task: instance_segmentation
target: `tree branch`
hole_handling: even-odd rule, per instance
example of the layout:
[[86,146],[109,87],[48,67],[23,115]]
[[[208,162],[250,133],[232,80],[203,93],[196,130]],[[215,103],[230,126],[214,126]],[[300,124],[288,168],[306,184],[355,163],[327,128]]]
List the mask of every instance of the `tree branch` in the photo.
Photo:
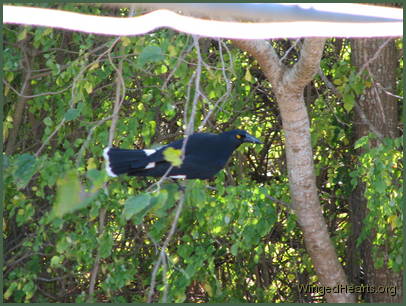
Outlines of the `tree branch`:
[[[270,43],[264,40],[233,40],[232,42],[241,49],[247,52],[255,58],[258,62],[263,72],[267,78],[273,86],[280,83],[281,76],[286,68],[284,66],[279,60],[279,58],[275,50]],[[276,92],[279,89],[274,88]]]
[[[184,188],[181,188],[180,198],[176,210],[174,218],[171,225],[171,228],[161,248],[157,262],[155,263],[151,277],[150,290],[148,296],[148,303],[152,303],[154,293],[156,284],[156,278],[158,270],[161,265],[166,265],[166,250],[176,230],[176,228],[180,215],[182,211],[185,199],[185,192]],[[164,288],[164,293],[167,292],[167,282],[165,280],[166,275],[164,275],[164,284],[166,288]],[[164,298],[162,302],[166,304],[166,294],[164,294]],[[163,269],[166,270],[166,267]]]
[[295,91],[299,94],[303,92],[304,87],[312,80],[314,76],[317,72],[319,67],[319,63],[323,52],[325,40],[324,38],[307,38],[304,42],[300,54],[300,58],[298,62],[291,68],[287,70],[283,77],[281,86],[284,86],[286,91]]
[[23,119],[23,115],[26,103],[29,98],[29,92],[31,92],[31,85],[30,81],[32,73],[31,68],[30,58],[27,52],[25,45],[25,40],[22,43],[22,50],[24,57],[23,61],[24,65],[23,76],[24,81],[20,93],[16,92],[19,97],[15,105],[13,119],[13,126],[8,137],[7,145],[5,151],[6,154],[9,155],[13,154],[15,150],[18,133]]

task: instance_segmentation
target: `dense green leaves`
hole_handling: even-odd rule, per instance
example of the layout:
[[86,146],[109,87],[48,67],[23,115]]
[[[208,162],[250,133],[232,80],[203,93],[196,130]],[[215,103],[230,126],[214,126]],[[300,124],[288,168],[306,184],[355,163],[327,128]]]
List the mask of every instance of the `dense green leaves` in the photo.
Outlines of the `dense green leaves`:
[[[368,201],[368,213],[364,221],[364,226],[356,245],[360,245],[365,238],[370,234],[372,230],[376,232],[377,237],[385,237],[393,235],[399,236],[399,240],[391,240],[388,264],[394,271],[400,271],[403,264],[402,258],[403,252],[399,246],[403,243],[403,238],[400,234],[403,227],[402,203],[403,195],[403,191],[401,187],[401,179],[403,167],[401,165],[402,153],[402,138],[395,139],[385,139],[384,143],[377,147],[370,148],[360,156],[360,166],[351,173],[352,177],[359,179],[352,181],[354,188],[361,181],[366,184],[365,196]],[[355,145],[355,147],[368,147],[371,141],[376,140],[373,135],[362,137]],[[380,247],[386,244],[380,238],[374,244],[374,251],[377,257],[382,257]],[[382,267],[384,260],[376,261],[377,267]]]

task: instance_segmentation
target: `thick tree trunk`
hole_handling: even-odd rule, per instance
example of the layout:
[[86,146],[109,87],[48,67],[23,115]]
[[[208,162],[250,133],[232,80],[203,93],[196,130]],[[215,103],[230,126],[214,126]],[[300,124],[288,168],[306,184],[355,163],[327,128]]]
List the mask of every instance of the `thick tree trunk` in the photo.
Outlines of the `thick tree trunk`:
[[[334,247],[330,238],[322,212],[317,192],[311,143],[309,119],[304,101],[304,88],[312,79],[318,69],[324,45],[324,39],[305,39],[300,59],[292,68],[287,68],[280,63],[275,51],[267,41],[234,41],[235,44],[255,57],[268,79],[272,83],[280,110],[286,139],[286,150],[289,181],[293,207],[298,218],[299,223],[303,231],[306,247],[312,259],[321,286],[333,288],[344,288],[347,284],[346,276],[339,262]],[[354,296],[342,290],[338,293],[332,293],[326,294],[326,301],[331,302],[354,302]]]
[[13,116],[13,127],[10,132],[7,141],[5,152],[6,154],[10,155],[14,153],[16,148],[18,135],[19,130],[23,122],[23,118],[26,102],[30,99],[23,96],[30,95],[32,91],[30,82],[31,74],[31,70],[28,68],[24,73],[24,82],[20,93],[22,96],[19,96],[14,107]]
[[[352,43],[352,62],[360,70],[365,70],[372,79],[373,85],[365,90],[364,94],[359,97],[354,119],[354,127],[355,141],[371,132],[371,126],[384,137],[397,137],[399,133],[397,129],[398,123],[398,104],[395,97],[387,93],[394,93],[396,85],[397,53],[393,39],[390,43],[385,39],[353,39]],[[384,267],[379,269],[375,268],[372,252],[372,242],[375,238],[376,233],[372,232],[369,238],[365,239],[361,246],[362,252],[356,251],[355,242],[362,230],[362,221],[368,212],[366,201],[364,197],[365,187],[361,182],[354,191],[351,197],[352,214],[351,218],[353,230],[348,249],[352,255],[349,267],[352,282],[359,284],[361,276],[360,263],[362,259],[365,284],[372,286],[397,286],[397,291],[395,296],[385,293],[366,293],[365,300],[369,302],[402,302],[402,274],[394,272],[388,268],[385,261]],[[381,246],[384,254],[388,253],[386,246]],[[370,124],[364,120],[364,115]],[[386,245],[383,241],[382,245]]]

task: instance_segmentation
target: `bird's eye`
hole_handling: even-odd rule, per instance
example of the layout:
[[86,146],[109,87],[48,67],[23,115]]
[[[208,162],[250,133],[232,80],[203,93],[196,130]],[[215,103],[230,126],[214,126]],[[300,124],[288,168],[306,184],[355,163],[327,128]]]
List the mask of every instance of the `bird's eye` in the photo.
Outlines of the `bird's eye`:
[[237,139],[241,139],[244,137],[240,134],[236,134],[235,138],[236,137]]

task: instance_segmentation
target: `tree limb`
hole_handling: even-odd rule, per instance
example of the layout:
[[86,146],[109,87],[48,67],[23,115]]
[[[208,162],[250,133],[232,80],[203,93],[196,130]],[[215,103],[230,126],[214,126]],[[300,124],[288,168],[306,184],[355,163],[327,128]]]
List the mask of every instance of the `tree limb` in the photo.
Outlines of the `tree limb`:
[[[324,44],[324,39],[309,39],[304,42],[299,62],[289,69],[282,65],[271,45],[264,41],[234,41],[235,44],[254,56],[266,76],[271,83],[276,96],[281,115],[286,142],[286,152],[289,182],[293,208],[303,231],[306,247],[312,260],[321,285],[326,287],[345,286],[347,282],[343,269],[339,262],[333,245],[328,232],[326,223],[323,216],[317,192],[310,133],[310,125],[303,93],[304,88],[312,79],[318,68]],[[354,296],[348,292],[326,294],[326,302],[354,302]]]

